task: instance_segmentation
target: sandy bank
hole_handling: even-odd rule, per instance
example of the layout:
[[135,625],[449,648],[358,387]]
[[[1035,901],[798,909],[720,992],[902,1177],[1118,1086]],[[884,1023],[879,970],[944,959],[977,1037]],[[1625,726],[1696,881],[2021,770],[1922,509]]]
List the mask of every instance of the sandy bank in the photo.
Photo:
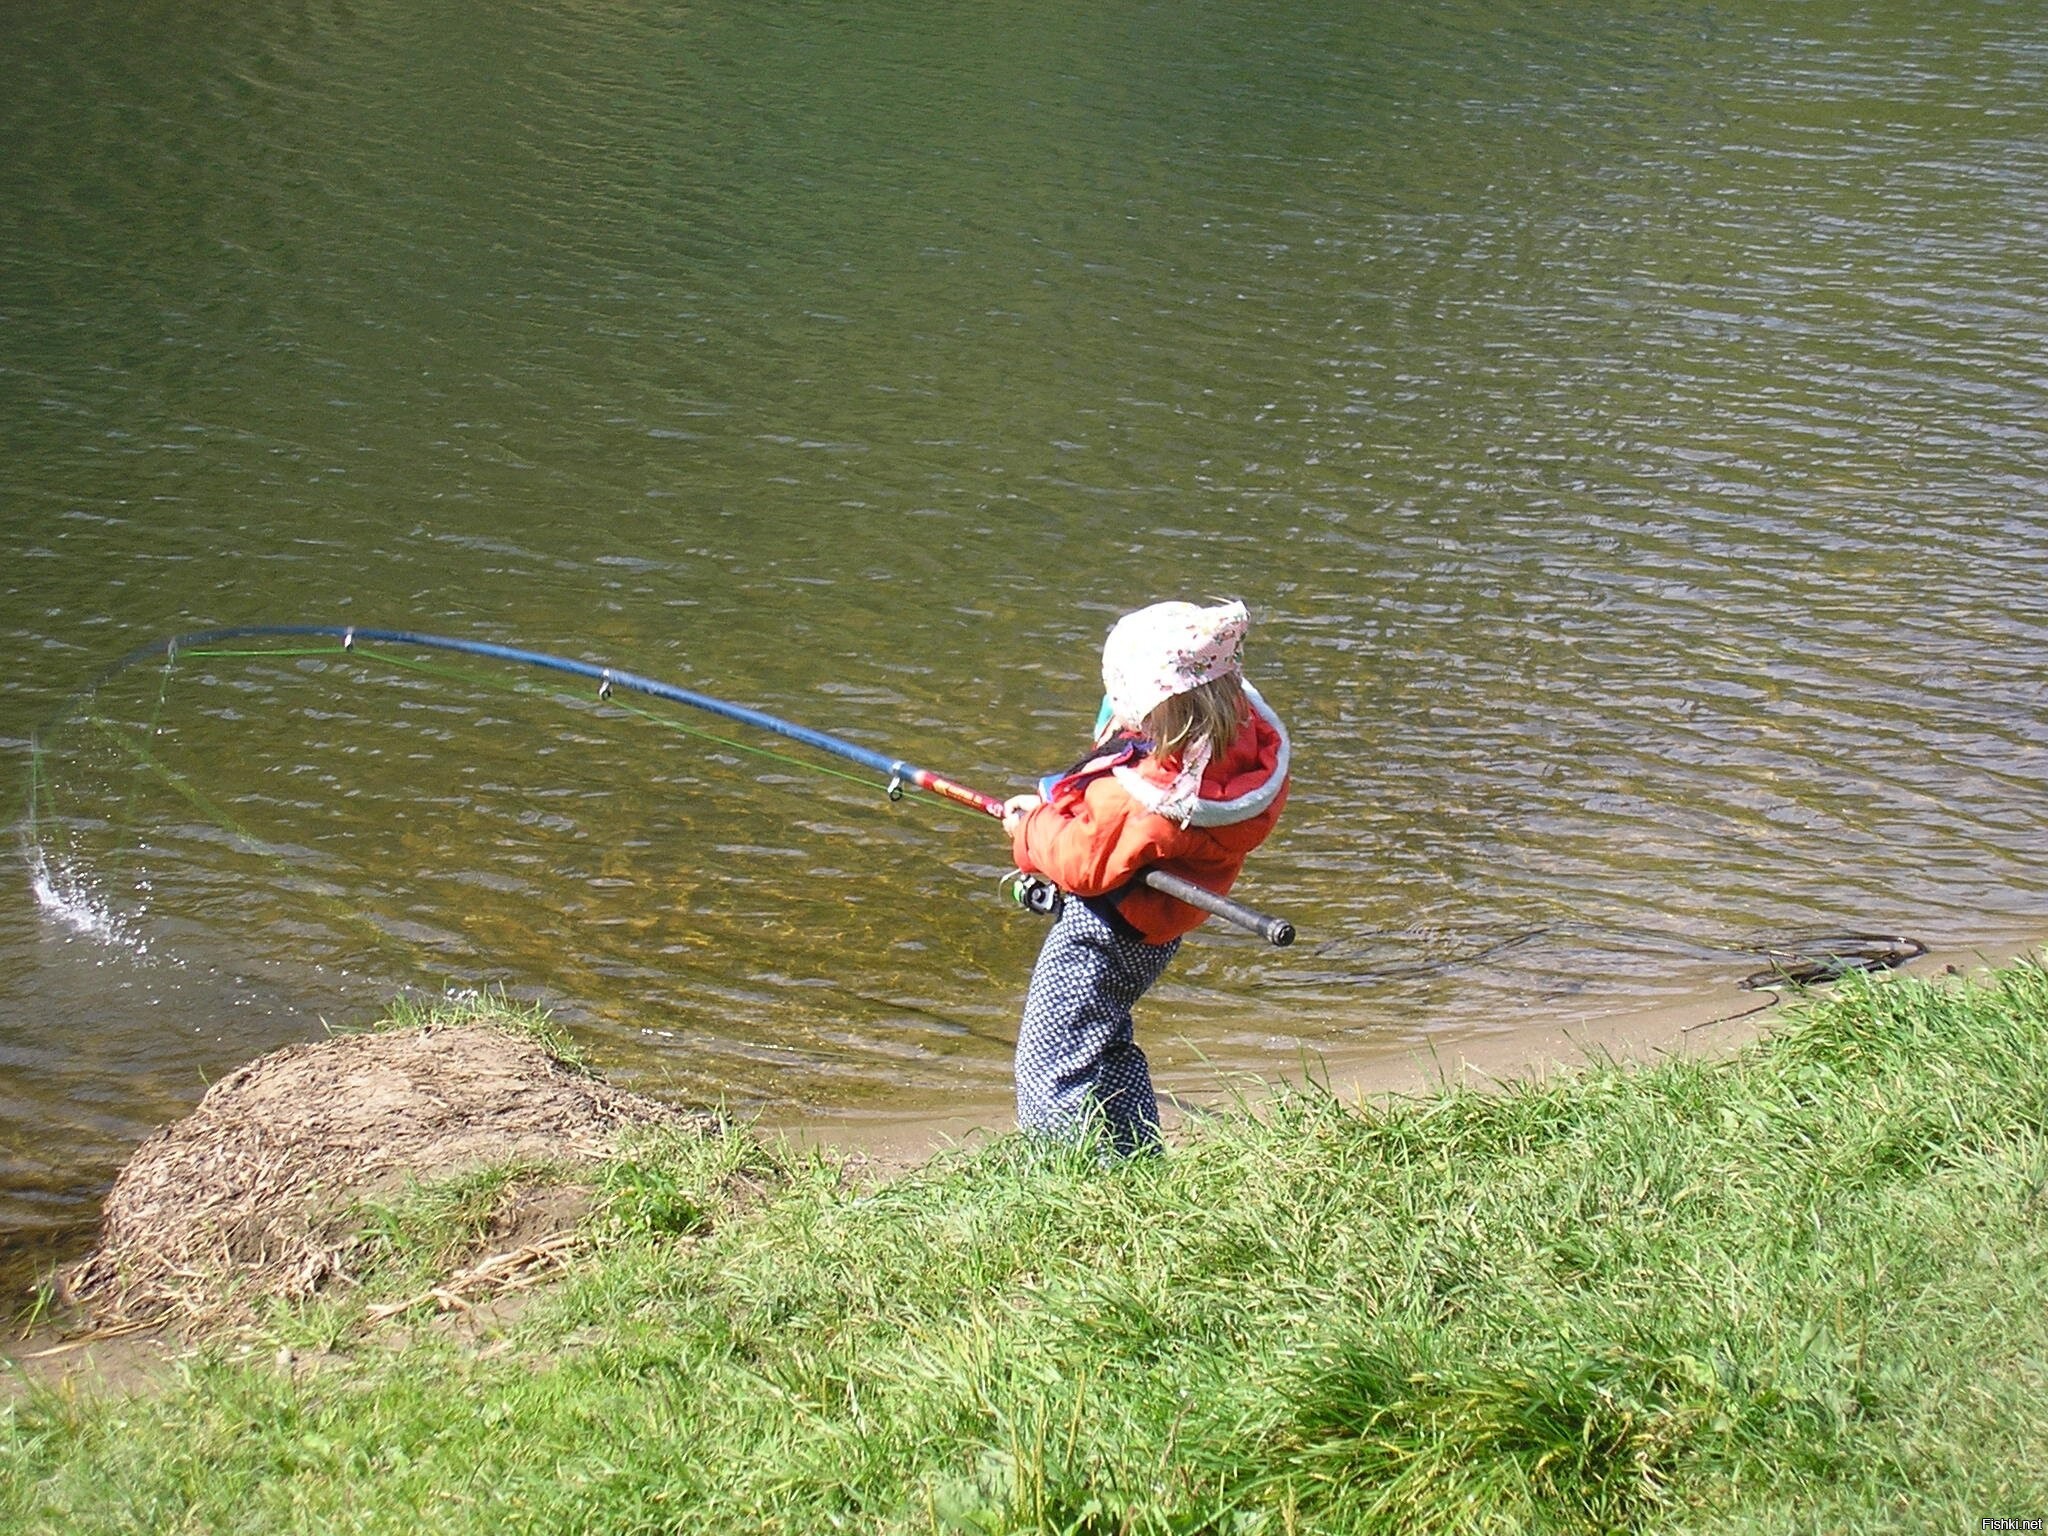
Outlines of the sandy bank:
[[[1647,1004],[1623,1001],[1599,1008],[1538,1007],[1495,1030],[1446,1036],[1417,1034],[1276,1056],[1273,1070],[1255,1077],[1184,1071],[1163,1077],[1158,1086],[1168,1135],[1183,1118],[1251,1099],[1286,1082],[1319,1081],[1346,1103],[1429,1092],[1444,1086],[1482,1086],[1545,1074],[1605,1059],[1634,1063],[1729,1053],[1761,1037],[1789,993],[1745,989],[1734,981],[1679,999]],[[866,1160],[882,1172],[915,1166],[940,1151],[975,1144],[1013,1129],[1013,1107],[1007,1095],[989,1094],[966,1100],[945,1115],[880,1111],[828,1117],[768,1116],[762,1130]],[[1968,948],[1936,946],[1899,969],[1909,974],[1974,973],[2048,950],[2048,935],[2016,931]]]

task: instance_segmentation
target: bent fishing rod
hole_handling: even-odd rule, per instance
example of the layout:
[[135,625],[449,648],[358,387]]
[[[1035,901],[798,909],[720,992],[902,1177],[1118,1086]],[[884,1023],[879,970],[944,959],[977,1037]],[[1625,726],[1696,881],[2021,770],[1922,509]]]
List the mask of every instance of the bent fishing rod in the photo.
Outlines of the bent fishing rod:
[[[229,640],[265,638],[322,638],[339,640],[343,651],[353,651],[358,642],[452,652],[579,676],[595,682],[600,702],[622,690],[682,705],[776,734],[883,774],[889,799],[898,801],[909,787],[1002,820],[1004,801],[910,763],[774,715],[621,669],[501,644],[401,630],[335,625],[224,626],[170,636],[139,648],[106,668],[84,692],[89,695],[123,670],[159,655],[174,661],[178,652]],[[1150,869],[1138,876],[1145,885],[1284,948],[1297,936],[1291,922],[1250,909],[1165,870]],[[1062,896],[1057,886],[1042,876],[1023,875],[1012,892],[1020,905],[1044,915],[1055,911]]]

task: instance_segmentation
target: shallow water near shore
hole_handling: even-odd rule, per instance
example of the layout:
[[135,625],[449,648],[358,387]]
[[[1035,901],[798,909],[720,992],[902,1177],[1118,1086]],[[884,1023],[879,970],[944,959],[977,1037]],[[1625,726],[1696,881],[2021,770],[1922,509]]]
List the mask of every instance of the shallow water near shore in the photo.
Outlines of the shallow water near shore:
[[998,1100],[1038,923],[1001,903],[1002,845],[975,817],[820,771],[803,751],[486,664],[424,666],[312,646],[211,646],[77,692],[136,645],[215,623],[359,623],[502,641],[619,666],[779,713],[1003,794],[1070,757],[1096,706],[1095,651],[1117,612],[1166,595],[1241,594],[1255,610],[1250,669],[1296,733],[1290,815],[1239,891],[1301,929],[1288,952],[1208,929],[1189,945],[1142,1021],[1162,1076],[1279,1071],[1312,1052],[1473,1035],[1540,1011],[1651,1006],[1729,984],[1762,946],[1829,929],[1906,933],[1954,950],[2048,928],[2048,42],[2026,6],[1935,18],[1838,6],[1639,6],[1602,31],[1539,8],[1306,6],[929,15],[906,8],[593,12],[244,7],[202,29],[168,9],[18,10],[0,23],[19,84],[0,105],[1,745],[23,832],[0,910],[0,1227],[37,1252],[71,1243],[124,1155],[237,1062],[375,1014],[395,992],[490,986],[548,1005],[616,1082],[790,1119],[922,1115]]

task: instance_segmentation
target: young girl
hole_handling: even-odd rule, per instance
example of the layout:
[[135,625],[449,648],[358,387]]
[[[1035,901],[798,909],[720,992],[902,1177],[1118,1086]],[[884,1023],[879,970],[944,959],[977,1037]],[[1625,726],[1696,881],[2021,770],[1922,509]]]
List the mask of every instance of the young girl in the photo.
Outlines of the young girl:
[[1113,627],[1102,654],[1106,702],[1092,755],[1033,794],[1006,801],[1004,823],[1020,871],[1045,875],[1069,894],[1034,968],[1017,1045],[1015,1068],[1019,1126],[1067,1140],[1098,1132],[1118,1154],[1158,1148],[1158,1110],[1145,1057],[1133,1039],[1132,1005],[1162,974],[1184,935],[1206,915],[1141,883],[1144,870],[1161,867],[1221,895],[1229,891],[1247,854],[1271,832],[1286,799],[1289,746],[1282,724],[1242,675],[1242,642],[1250,617],[1240,601],[1208,607],[1168,601],[1128,614]]

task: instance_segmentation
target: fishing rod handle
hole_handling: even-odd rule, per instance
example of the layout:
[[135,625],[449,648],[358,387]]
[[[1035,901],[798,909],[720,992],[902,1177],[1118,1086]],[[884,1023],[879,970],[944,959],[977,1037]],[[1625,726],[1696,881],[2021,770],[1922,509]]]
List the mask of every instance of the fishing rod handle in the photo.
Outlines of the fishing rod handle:
[[1163,870],[1153,869],[1145,872],[1141,879],[1149,887],[1258,935],[1277,948],[1293,944],[1296,935],[1293,925],[1284,919],[1260,913],[1207,890],[1186,879]]

